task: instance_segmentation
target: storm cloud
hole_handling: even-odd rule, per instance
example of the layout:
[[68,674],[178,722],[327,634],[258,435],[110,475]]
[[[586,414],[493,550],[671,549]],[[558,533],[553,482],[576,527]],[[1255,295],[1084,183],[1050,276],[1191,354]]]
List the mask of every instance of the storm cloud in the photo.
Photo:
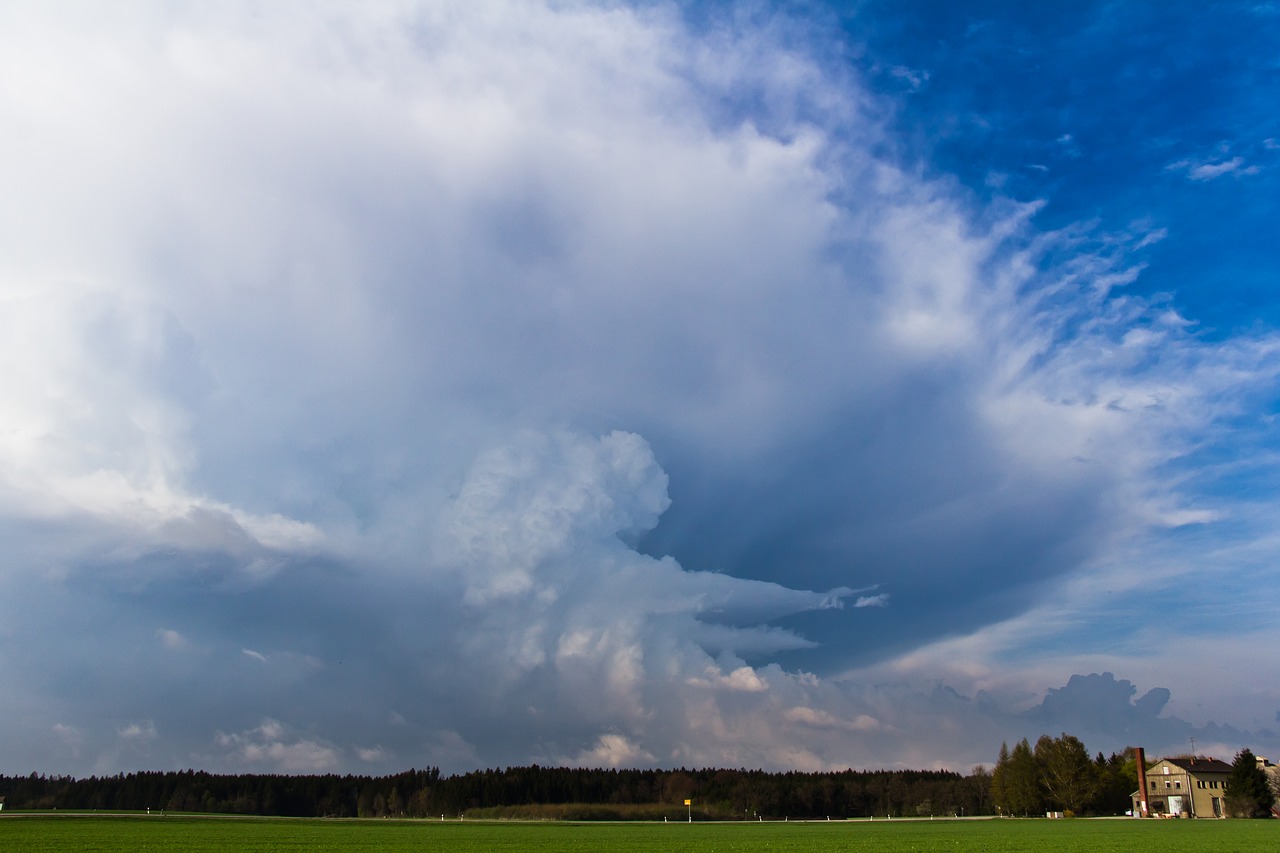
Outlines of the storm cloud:
[[[6,768],[80,772],[156,767],[304,771],[556,762],[598,765],[913,766],[987,762],[1049,687],[1101,659],[1062,647],[1034,662],[1018,656],[1069,582],[1082,622],[1147,578],[1179,578],[1178,532],[1214,524],[1233,509],[1187,461],[1258,431],[1243,415],[1273,394],[1278,343],[1268,330],[1207,341],[1168,301],[1128,291],[1163,234],[1140,223],[1121,233],[1036,226],[1041,201],[984,200],[894,154],[887,98],[820,49],[806,21],[744,13],[691,22],[665,5],[407,2],[138,5],[123,13],[64,4],[15,4],[0,13],[0,175],[11,203],[0,209],[0,703],[8,730]],[[1068,728],[1075,682],[1043,700],[1044,723]],[[1134,554],[1150,543],[1162,566],[1136,572]]]

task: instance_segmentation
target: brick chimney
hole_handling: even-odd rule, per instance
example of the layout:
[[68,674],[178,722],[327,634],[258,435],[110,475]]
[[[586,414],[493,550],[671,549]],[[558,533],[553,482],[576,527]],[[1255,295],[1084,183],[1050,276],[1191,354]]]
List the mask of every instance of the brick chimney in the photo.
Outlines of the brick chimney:
[[1145,750],[1141,747],[1135,747],[1134,754],[1137,772],[1139,808],[1139,813],[1134,817],[1149,817],[1148,798],[1149,794],[1145,763]]

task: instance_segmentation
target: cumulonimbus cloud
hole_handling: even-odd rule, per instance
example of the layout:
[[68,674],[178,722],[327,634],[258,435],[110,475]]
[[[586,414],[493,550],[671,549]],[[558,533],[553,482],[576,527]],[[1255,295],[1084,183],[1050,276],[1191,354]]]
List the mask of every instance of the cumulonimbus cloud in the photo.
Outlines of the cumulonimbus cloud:
[[[0,692],[68,767],[91,749],[140,719],[155,720],[150,749],[176,763],[305,769],[558,759],[815,767],[928,758],[949,726],[991,720],[959,694],[838,682],[825,677],[1005,620],[1136,532],[1208,521],[1224,511],[1185,487],[1179,459],[1242,426],[1229,418],[1275,378],[1276,341],[1263,335],[1206,343],[1172,307],[1126,294],[1155,233],[1038,232],[1035,202],[979,208],[951,185],[884,156],[885,131],[869,89],[806,47],[804,23],[765,15],[690,24],[666,6],[403,2],[350,7],[330,2],[65,15],[57,4],[0,11],[0,80],[24,81],[1,89],[0,177],[16,204],[0,213],[0,513],[12,557],[0,570],[1,640],[20,653],[0,663]],[[82,682],[112,723],[75,717]],[[74,679],[92,636],[93,680]]]

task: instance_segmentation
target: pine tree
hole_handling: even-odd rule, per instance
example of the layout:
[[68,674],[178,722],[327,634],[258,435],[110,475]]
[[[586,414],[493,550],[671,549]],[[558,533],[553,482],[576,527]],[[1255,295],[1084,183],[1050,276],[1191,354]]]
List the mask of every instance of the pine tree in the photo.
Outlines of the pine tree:
[[991,797],[1000,814],[1011,814],[1012,810],[1009,807],[1007,774],[1010,757],[1007,742],[1002,742],[996,764],[991,776]]
[[1246,747],[1236,755],[1228,781],[1226,804],[1229,813],[1234,817],[1259,818],[1269,817],[1274,798],[1265,772],[1258,764],[1256,756]]
[[1044,801],[1041,785],[1041,771],[1028,741],[1025,737],[1013,749],[1008,760],[1005,781],[1007,788],[1007,803],[1010,813],[1024,815],[1037,814],[1043,811]]

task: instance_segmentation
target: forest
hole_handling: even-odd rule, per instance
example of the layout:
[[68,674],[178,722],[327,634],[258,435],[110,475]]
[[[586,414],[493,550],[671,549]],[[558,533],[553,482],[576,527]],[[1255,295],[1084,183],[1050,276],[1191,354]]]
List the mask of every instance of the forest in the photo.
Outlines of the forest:
[[991,813],[990,777],[982,767],[969,777],[948,771],[879,770],[808,773],[733,769],[669,770],[560,768],[533,765],[442,776],[437,769],[411,770],[391,776],[212,774],[199,771],[147,772],[83,778],[39,775],[0,777],[0,792],[8,809],[195,811],[255,815],[355,817],[552,817],[564,819],[686,819],[761,819],[972,814]]

